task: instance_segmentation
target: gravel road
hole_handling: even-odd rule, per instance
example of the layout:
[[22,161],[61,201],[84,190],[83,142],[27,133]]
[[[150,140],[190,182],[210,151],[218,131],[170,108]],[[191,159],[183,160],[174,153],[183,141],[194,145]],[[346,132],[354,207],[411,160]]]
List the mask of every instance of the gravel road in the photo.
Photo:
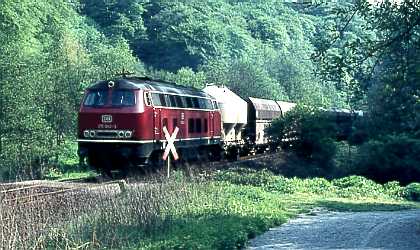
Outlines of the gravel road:
[[405,210],[407,211],[387,212],[326,212],[313,216],[307,215],[301,216],[288,222],[280,227],[272,229],[264,234],[252,240],[248,249],[368,249],[370,250],[377,249],[420,250],[420,210]]

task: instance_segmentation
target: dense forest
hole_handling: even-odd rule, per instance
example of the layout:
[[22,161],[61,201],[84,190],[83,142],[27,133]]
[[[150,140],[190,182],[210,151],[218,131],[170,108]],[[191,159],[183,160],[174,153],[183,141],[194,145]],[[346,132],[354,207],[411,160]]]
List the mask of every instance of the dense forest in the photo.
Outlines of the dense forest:
[[[13,178],[40,177],[51,168],[75,154],[75,134],[78,108],[83,89],[96,80],[108,78],[120,72],[132,72],[138,75],[146,75],[200,88],[207,83],[225,84],[243,97],[250,96],[290,101],[317,107],[336,107],[365,110],[367,118],[355,129],[364,138],[348,145],[349,151],[354,150],[352,161],[363,174],[382,173],[383,181],[394,178],[404,181],[419,179],[420,167],[420,1],[405,0],[398,3],[388,1],[372,4],[365,0],[343,1],[327,4],[299,4],[276,0],[46,0],[39,1],[22,0],[1,0],[0,5],[0,168],[1,178]],[[336,154],[337,149],[321,153]]]

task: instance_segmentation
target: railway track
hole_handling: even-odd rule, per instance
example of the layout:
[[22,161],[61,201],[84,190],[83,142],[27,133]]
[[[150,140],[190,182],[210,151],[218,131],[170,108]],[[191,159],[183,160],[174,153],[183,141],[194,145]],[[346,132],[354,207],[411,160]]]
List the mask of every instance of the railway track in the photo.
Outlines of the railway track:
[[49,185],[31,185],[27,186],[20,187],[12,188],[14,187],[1,191],[0,192],[0,202],[4,205],[19,205],[36,202],[40,202],[47,201],[49,196],[56,196],[65,194],[72,191],[81,190],[81,187],[57,187]]
[[77,182],[60,183],[54,182],[47,182],[41,181],[39,184],[35,182],[34,184],[11,183],[6,185],[2,188],[0,185],[0,204],[3,205],[13,206],[18,205],[24,205],[29,203],[42,202],[47,202],[52,199],[57,198],[57,196],[61,196],[71,194],[71,193],[82,192],[109,185],[118,185],[120,192],[126,192],[126,184],[122,179],[117,181],[111,181],[99,184],[92,184]]
[[[146,183],[145,179],[163,180],[165,169],[161,169],[162,172],[157,172],[143,176],[131,176],[125,179],[106,181],[101,183],[100,181],[92,182],[92,179],[74,179],[61,182],[45,181],[20,182],[4,184],[0,184],[0,204],[5,205],[20,205],[30,203],[48,201],[50,197],[65,195],[74,192],[81,192],[109,185],[114,185],[118,186],[119,192],[125,192],[127,188],[127,182],[131,183],[142,184]],[[196,170],[199,172],[204,171],[206,172],[235,167],[239,165],[245,165],[252,166],[258,162],[260,164],[264,161],[270,161],[274,154],[270,153],[271,154],[261,154],[241,157],[236,161],[199,162],[189,163],[180,167],[181,168]]]

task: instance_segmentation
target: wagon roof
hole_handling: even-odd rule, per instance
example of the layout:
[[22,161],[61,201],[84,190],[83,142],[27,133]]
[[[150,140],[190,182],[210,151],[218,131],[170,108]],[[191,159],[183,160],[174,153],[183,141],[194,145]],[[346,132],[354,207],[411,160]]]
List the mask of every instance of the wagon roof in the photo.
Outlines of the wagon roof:
[[280,111],[280,108],[276,102],[277,101],[272,100],[264,99],[249,97],[249,100],[256,110],[263,110],[276,111]]
[[149,90],[182,95],[188,95],[204,97],[210,98],[210,96],[204,92],[198,89],[192,87],[188,87],[165,81],[146,77],[123,77],[110,80],[100,81],[89,87],[88,89],[107,89],[110,81],[112,81],[115,83],[115,87],[122,89],[145,89]]
[[270,120],[278,117],[282,114],[280,108],[276,102],[276,101],[272,100],[249,97],[250,104],[254,107],[255,111],[256,119],[268,119]]

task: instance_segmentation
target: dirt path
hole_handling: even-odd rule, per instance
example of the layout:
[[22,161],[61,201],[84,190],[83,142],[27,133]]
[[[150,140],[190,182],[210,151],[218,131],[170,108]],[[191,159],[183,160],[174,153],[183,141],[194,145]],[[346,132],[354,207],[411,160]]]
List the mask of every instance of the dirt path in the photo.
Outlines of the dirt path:
[[361,212],[355,213],[345,212],[328,212],[313,216],[305,215],[291,221],[277,228],[272,229],[264,234],[252,240],[251,240],[249,249],[384,249],[413,250],[420,249],[420,210],[405,210],[407,211],[387,212]]

